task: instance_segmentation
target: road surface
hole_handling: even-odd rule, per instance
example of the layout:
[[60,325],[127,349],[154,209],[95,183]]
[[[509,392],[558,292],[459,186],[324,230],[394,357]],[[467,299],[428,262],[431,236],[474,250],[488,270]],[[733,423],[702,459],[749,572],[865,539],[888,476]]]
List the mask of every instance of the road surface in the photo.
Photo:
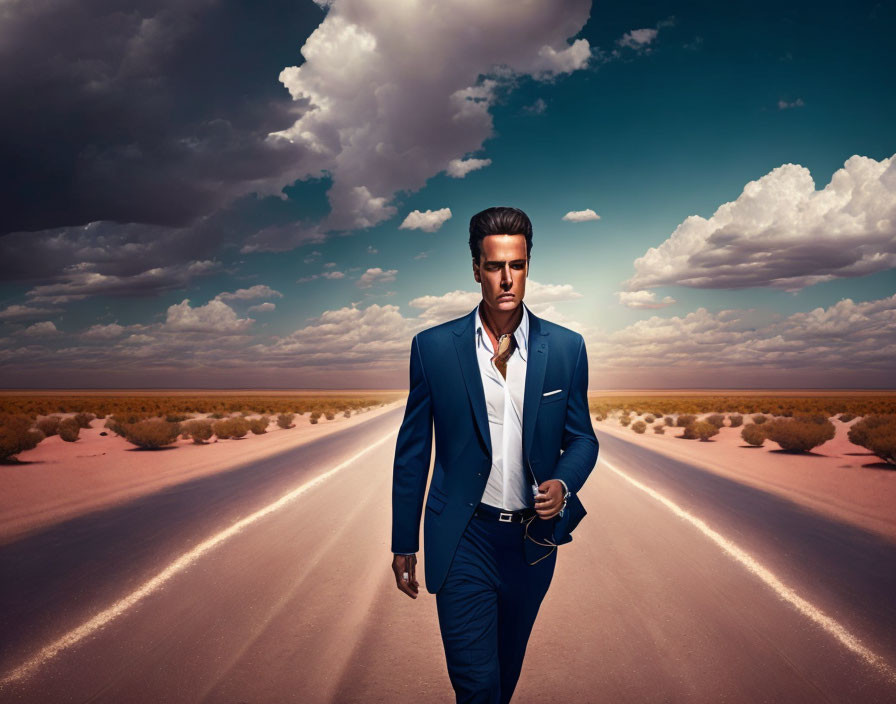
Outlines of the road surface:
[[[390,483],[395,437],[403,412],[401,408],[272,458],[173,487],[122,506],[85,515],[0,548],[0,702],[204,702],[220,704],[302,702],[454,702],[439,635],[434,596],[424,591],[421,553],[419,599],[413,600],[396,590],[390,567]],[[560,552],[554,579],[535,625],[514,702],[896,702],[896,544],[808,511],[792,503],[599,432],[601,458],[580,496],[589,513]]]

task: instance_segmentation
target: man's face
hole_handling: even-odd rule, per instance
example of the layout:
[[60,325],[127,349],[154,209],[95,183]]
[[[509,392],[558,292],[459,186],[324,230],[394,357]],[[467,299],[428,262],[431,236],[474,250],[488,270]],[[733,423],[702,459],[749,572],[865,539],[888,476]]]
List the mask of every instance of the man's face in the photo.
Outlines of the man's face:
[[486,306],[495,311],[509,312],[515,310],[524,298],[528,267],[526,240],[524,235],[497,234],[485,236],[481,242],[480,262],[473,262],[474,279],[481,285],[483,299]]

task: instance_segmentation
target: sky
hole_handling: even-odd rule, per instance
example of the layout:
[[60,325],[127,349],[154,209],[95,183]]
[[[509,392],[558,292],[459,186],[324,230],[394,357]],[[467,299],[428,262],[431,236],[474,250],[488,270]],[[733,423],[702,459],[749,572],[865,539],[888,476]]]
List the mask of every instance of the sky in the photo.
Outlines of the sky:
[[890,3],[592,3],[585,0],[331,0],[119,2],[115,0],[0,1],[0,344],[0,388],[407,388],[411,338],[419,331],[470,312],[481,298],[468,247],[468,219],[487,206],[512,205],[529,214],[535,232],[525,301],[534,314],[581,333],[586,340],[590,389],[719,388],[893,388],[896,374],[896,91],[892,91],[894,6]]

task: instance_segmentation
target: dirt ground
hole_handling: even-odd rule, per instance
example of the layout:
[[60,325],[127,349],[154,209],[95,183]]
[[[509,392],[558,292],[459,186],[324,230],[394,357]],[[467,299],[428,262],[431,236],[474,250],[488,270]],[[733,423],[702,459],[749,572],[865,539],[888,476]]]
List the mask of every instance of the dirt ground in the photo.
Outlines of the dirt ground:
[[94,510],[123,502],[180,482],[232,468],[237,465],[284,451],[338,430],[355,425],[404,403],[402,399],[383,406],[352,414],[349,419],[338,413],[333,421],[321,418],[317,424],[310,424],[310,414],[295,417],[294,427],[281,430],[273,419],[266,433],[261,435],[247,434],[244,438],[216,441],[214,436],[209,444],[197,445],[191,440],[180,439],[172,446],[157,450],[142,450],[110,432],[104,436],[104,420],[93,420],[91,428],[81,429],[78,440],[72,443],[63,441],[58,435],[44,439],[36,448],[18,454],[21,464],[0,464],[0,545],[37,529]]
[[666,427],[664,434],[655,434],[652,426],[664,421],[658,420],[642,435],[620,425],[616,418],[603,421],[592,421],[596,432],[607,432],[717,473],[783,496],[819,511],[896,540],[896,467],[885,463],[862,447],[851,444],[847,437],[849,427],[860,419],[845,423],[833,419],[836,430],[835,437],[808,453],[790,453],[781,450],[777,444],[767,440],[762,447],[750,447],[740,438],[741,428],[723,427],[718,435],[708,441],[680,439],[682,428]]

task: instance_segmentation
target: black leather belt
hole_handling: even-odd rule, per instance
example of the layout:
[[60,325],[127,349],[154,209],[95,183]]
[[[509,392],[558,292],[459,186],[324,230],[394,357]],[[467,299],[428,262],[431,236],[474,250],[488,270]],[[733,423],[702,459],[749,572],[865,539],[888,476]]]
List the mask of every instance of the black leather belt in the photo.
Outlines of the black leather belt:
[[476,517],[488,520],[496,520],[500,522],[513,522],[520,523],[524,520],[536,515],[535,508],[527,508],[511,511],[505,511],[499,508],[480,502],[477,506],[473,515]]

